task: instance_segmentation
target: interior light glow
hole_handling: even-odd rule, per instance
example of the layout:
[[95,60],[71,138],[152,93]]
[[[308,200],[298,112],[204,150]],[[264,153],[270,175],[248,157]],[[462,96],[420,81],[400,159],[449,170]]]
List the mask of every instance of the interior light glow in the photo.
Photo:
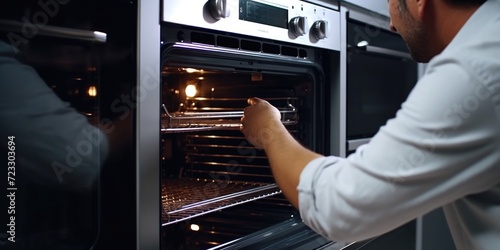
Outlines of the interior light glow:
[[197,91],[196,86],[192,84],[188,84],[185,90],[185,92],[187,97],[194,97],[196,95]]
[[91,97],[96,97],[97,95],[97,90],[96,86],[90,86],[87,91],[87,94]]
[[192,73],[199,72],[199,70],[192,68],[185,68],[184,70],[188,73]]
[[190,227],[191,230],[194,231],[199,231],[200,229],[199,225],[195,224],[191,224]]

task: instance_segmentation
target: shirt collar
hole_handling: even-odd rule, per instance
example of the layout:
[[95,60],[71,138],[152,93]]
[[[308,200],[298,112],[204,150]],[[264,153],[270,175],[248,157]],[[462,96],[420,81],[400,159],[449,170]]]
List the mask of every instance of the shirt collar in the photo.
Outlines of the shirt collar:
[[477,38],[478,28],[487,26],[495,20],[500,20],[500,0],[488,0],[484,3],[483,3],[467,21],[463,26],[445,49],[443,53],[449,50],[454,50],[455,47],[460,46],[463,42],[468,40]]

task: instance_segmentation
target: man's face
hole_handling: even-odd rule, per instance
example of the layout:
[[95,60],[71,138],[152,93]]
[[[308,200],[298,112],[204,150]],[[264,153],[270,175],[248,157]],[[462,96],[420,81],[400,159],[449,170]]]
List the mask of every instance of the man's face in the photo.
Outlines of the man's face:
[[413,4],[409,3],[405,6],[400,5],[400,0],[388,0],[390,19],[391,17],[390,27],[393,31],[397,31],[406,43],[410,51],[412,58],[418,62],[427,62],[433,57],[430,55],[429,42],[430,38],[427,30],[421,21],[415,18],[413,13],[417,13],[415,9],[411,9],[417,7]]

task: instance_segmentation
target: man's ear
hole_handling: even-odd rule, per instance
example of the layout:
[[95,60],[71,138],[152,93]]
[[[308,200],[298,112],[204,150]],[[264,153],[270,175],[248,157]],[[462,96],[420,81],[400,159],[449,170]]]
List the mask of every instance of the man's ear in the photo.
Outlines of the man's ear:
[[425,14],[428,2],[427,0],[415,0],[416,2],[417,7],[418,15],[422,19]]

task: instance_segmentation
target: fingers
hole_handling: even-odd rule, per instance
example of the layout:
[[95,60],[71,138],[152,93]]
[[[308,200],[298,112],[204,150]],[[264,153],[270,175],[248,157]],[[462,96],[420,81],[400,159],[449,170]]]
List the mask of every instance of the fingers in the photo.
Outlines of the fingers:
[[[247,99],[247,103],[251,106],[254,105],[259,102],[264,101],[261,99],[256,97],[252,97]],[[244,126],[243,124],[245,119],[245,113],[247,113],[247,111],[248,105],[245,109],[244,107],[244,111],[243,115],[240,120],[241,123],[240,130],[242,130]]]
[[263,101],[265,100],[256,97],[252,97],[248,99],[247,98],[247,103],[250,105],[254,105],[259,102]]

